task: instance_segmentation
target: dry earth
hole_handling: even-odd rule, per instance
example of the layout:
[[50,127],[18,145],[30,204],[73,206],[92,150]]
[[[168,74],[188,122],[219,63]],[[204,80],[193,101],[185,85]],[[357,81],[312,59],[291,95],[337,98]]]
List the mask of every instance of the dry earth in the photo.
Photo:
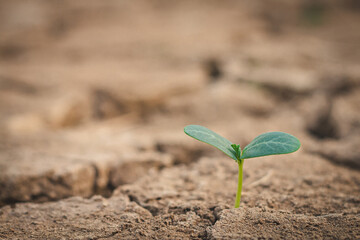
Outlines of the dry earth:
[[[0,1],[0,239],[360,239],[360,30],[360,7],[358,1],[287,1],[283,0],[259,1],[29,1]],[[220,152],[185,136],[182,128],[189,124],[200,124],[210,128],[243,147],[261,132],[284,131],[297,136],[303,144],[295,154],[245,160],[242,204],[239,209],[233,209],[237,180],[237,164]]]

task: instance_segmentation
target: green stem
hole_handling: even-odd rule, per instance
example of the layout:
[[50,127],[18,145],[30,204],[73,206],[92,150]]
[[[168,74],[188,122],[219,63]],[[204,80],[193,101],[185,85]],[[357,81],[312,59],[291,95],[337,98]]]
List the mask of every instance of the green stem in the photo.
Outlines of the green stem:
[[238,179],[238,187],[237,191],[235,204],[235,208],[239,208],[240,204],[241,196],[242,187],[243,173],[243,167],[244,159],[241,159],[237,161],[238,163],[239,168]]

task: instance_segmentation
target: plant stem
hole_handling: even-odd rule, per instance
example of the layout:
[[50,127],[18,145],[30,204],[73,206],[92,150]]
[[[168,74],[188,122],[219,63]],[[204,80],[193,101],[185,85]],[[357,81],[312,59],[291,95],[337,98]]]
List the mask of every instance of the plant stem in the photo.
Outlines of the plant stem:
[[239,208],[240,204],[241,196],[242,187],[243,173],[243,167],[244,159],[241,159],[237,161],[238,163],[239,168],[238,179],[238,187],[237,191],[235,204],[235,208]]

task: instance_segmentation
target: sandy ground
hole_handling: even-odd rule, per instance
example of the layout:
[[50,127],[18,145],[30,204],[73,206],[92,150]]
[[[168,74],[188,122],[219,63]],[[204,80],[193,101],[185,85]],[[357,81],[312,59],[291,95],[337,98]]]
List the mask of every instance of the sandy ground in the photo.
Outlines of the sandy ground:
[[[314,239],[360,239],[360,51],[360,7],[357,1],[178,1],[0,1],[0,239]],[[189,124],[205,125],[243,147],[259,134],[271,131],[283,131],[298,136],[303,146],[294,154],[245,160],[243,195],[240,209],[233,209],[237,180],[237,164],[218,150],[190,138],[183,133],[183,127]]]

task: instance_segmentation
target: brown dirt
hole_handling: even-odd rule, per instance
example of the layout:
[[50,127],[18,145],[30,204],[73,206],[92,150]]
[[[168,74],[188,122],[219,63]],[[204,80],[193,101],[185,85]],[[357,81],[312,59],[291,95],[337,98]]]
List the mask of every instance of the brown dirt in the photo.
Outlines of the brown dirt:
[[[123,2],[74,1],[52,2],[0,1],[0,143],[0,239],[299,239],[360,239],[360,207],[360,66],[360,33],[355,23],[360,21],[359,7],[356,1],[218,1],[189,1],[173,2],[156,0]],[[260,133],[270,131],[290,132],[301,140],[302,148],[295,154],[245,160],[242,203],[239,209],[233,209],[237,180],[237,164],[219,151],[185,136],[182,128],[189,124],[200,124],[210,128],[243,147]]]

